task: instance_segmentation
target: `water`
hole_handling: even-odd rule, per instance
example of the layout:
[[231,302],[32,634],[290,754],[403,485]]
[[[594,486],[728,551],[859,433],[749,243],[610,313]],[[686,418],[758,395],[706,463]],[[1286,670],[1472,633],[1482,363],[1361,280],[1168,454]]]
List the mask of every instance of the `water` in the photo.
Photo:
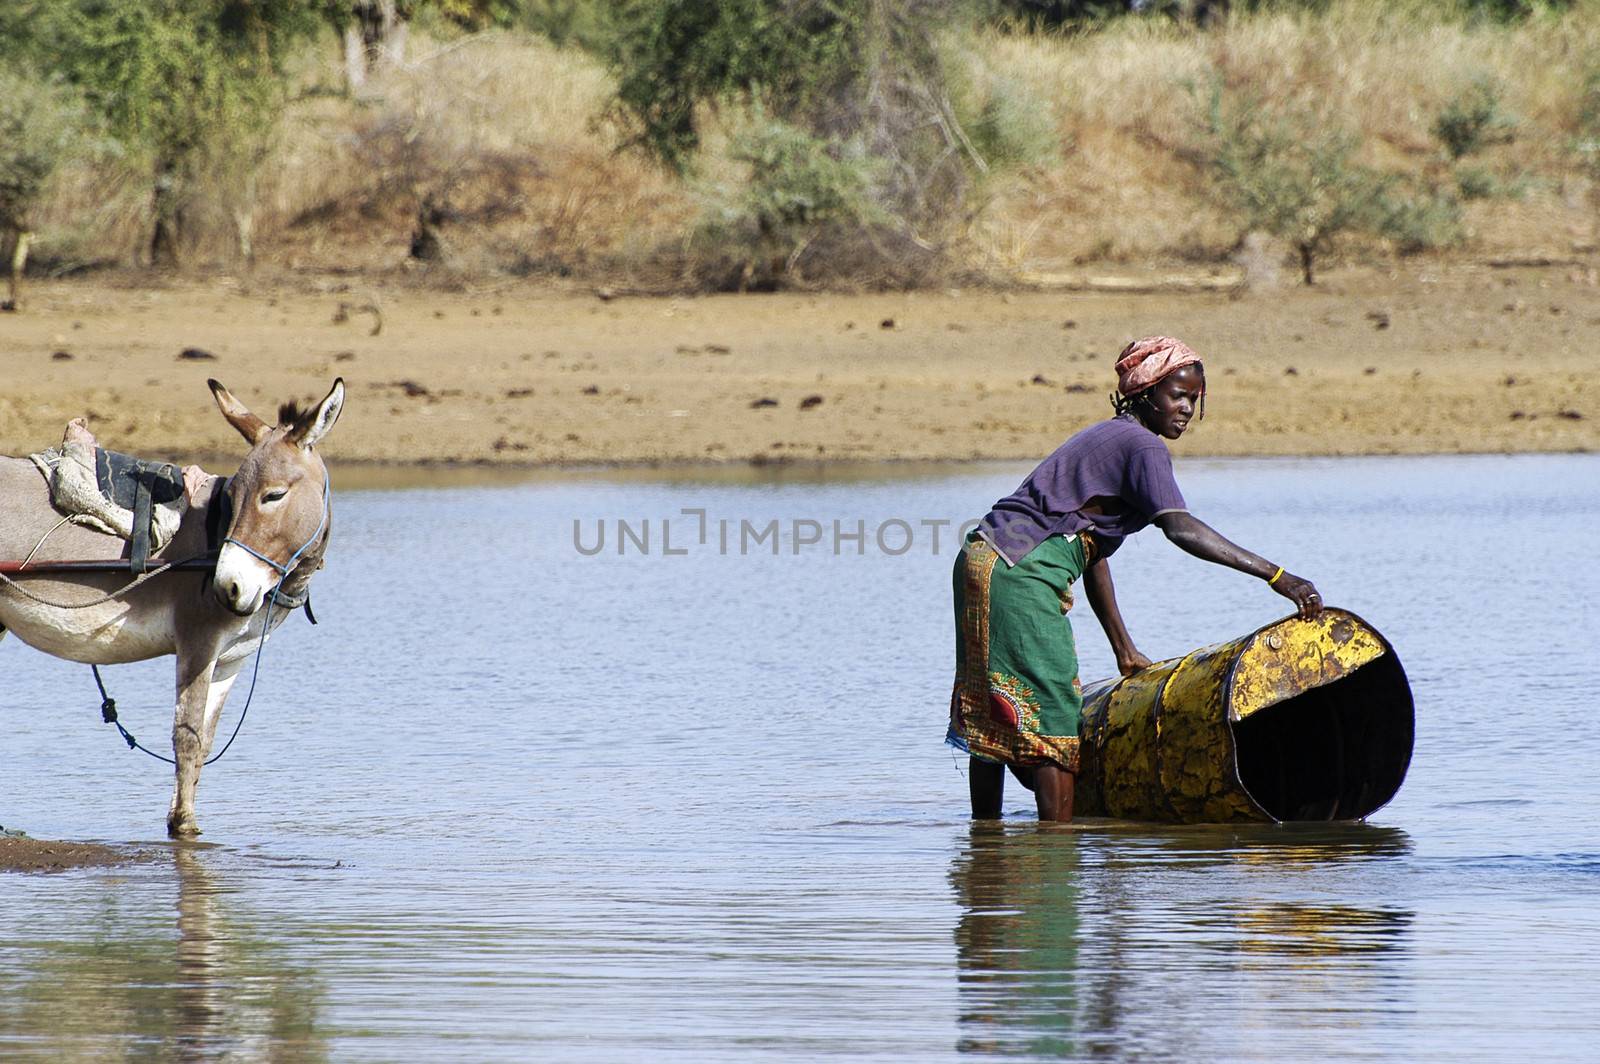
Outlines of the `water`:
[[[962,767],[941,744],[952,666],[949,529],[936,556],[921,521],[970,517],[1016,483],[1022,467],[973,467],[874,479],[773,472],[754,479],[581,477],[443,490],[338,491],[331,562],[316,584],[319,629],[293,618],[268,649],[261,689],[236,749],[203,776],[198,810],[207,841],[119,869],[0,877],[0,1057],[25,1059],[652,1060],[1052,1058],[1170,1060],[1388,1059],[1591,1060],[1599,1043],[1600,871],[1594,527],[1600,514],[1600,458],[1553,457],[1180,462],[1192,508],[1235,539],[1316,580],[1326,600],[1363,614],[1399,648],[1418,701],[1417,751],[1406,787],[1370,824],[1328,828],[1166,828],[1092,821],[1042,829],[1013,785],[1003,828],[968,825]],[[99,719],[88,671],[4,642],[2,823],[44,837],[158,841],[170,786],[163,766],[125,750]],[[1244,633],[1284,612],[1260,583],[1179,555],[1152,530],[1133,539],[1113,562],[1124,613],[1142,650],[1155,659]],[[152,740],[170,727],[170,662],[108,670],[126,722]],[[820,545],[738,553],[739,520],[826,531]],[[1110,652],[1086,608],[1076,618],[1085,677],[1110,674]],[[651,520],[651,554],[615,554],[616,519]],[[905,554],[884,554],[872,533],[898,517],[915,535]],[[833,519],[868,528],[865,553],[832,551]],[[613,537],[593,558],[574,549],[573,519],[587,548],[604,518]]]

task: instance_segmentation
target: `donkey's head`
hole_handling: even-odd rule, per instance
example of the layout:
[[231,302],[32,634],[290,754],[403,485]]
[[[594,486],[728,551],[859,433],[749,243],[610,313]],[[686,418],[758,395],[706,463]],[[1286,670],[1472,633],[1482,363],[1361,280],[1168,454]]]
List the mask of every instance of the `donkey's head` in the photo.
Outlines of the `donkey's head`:
[[260,608],[266,595],[297,567],[319,563],[328,531],[328,472],[314,448],[333,426],[341,412],[346,390],[341,377],[316,407],[303,411],[294,403],[279,408],[279,424],[274,428],[255,415],[215,380],[207,382],[223,415],[253,446],[227,487],[232,507],[232,522],[218,558],[213,589],[222,605],[244,617]]

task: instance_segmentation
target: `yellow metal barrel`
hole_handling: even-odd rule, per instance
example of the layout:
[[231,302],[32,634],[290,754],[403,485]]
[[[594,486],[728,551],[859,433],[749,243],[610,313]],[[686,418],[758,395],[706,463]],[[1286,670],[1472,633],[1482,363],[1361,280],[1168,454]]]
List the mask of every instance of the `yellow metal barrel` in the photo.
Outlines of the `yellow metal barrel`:
[[1237,639],[1156,664],[1132,677],[1101,681],[1085,688],[1076,812],[1081,815],[1189,823],[1240,821],[1320,821],[1362,819],[1386,804],[1402,785],[1410,760],[1414,736],[1414,704],[1404,672],[1388,640],[1360,618],[1344,610],[1328,609],[1315,620],[1284,619]]

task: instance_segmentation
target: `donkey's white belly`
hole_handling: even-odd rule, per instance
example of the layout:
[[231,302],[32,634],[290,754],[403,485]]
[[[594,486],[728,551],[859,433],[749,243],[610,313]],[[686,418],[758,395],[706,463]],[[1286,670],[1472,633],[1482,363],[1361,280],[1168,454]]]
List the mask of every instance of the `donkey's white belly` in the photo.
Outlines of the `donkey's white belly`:
[[[134,606],[117,601],[79,610],[67,610],[0,594],[0,626],[15,633],[23,642],[49,655],[86,664],[118,664],[151,659],[177,652],[174,621],[170,608]],[[253,652],[264,630],[267,612],[264,608],[247,618],[239,618],[231,632],[224,632],[218,656],[218,664],[231,664]],[[273,629],[287,617],[285,611],[273,610]]]
[[140,610],[115,602],[79,610],[64,610],[8,596],[0,606],[0,622],[27,644],[53,656],[84,663],[115,664],[149,659],[176,652],[170,610]]

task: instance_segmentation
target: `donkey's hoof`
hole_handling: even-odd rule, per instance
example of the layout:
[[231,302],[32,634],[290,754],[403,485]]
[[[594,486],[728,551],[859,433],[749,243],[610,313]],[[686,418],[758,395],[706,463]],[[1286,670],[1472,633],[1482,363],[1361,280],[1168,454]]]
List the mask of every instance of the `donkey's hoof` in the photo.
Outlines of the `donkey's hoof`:
[[176,839],[193,839],[203,834],[192,817],[177,819],[169,819],[167,827],[169,837]]

